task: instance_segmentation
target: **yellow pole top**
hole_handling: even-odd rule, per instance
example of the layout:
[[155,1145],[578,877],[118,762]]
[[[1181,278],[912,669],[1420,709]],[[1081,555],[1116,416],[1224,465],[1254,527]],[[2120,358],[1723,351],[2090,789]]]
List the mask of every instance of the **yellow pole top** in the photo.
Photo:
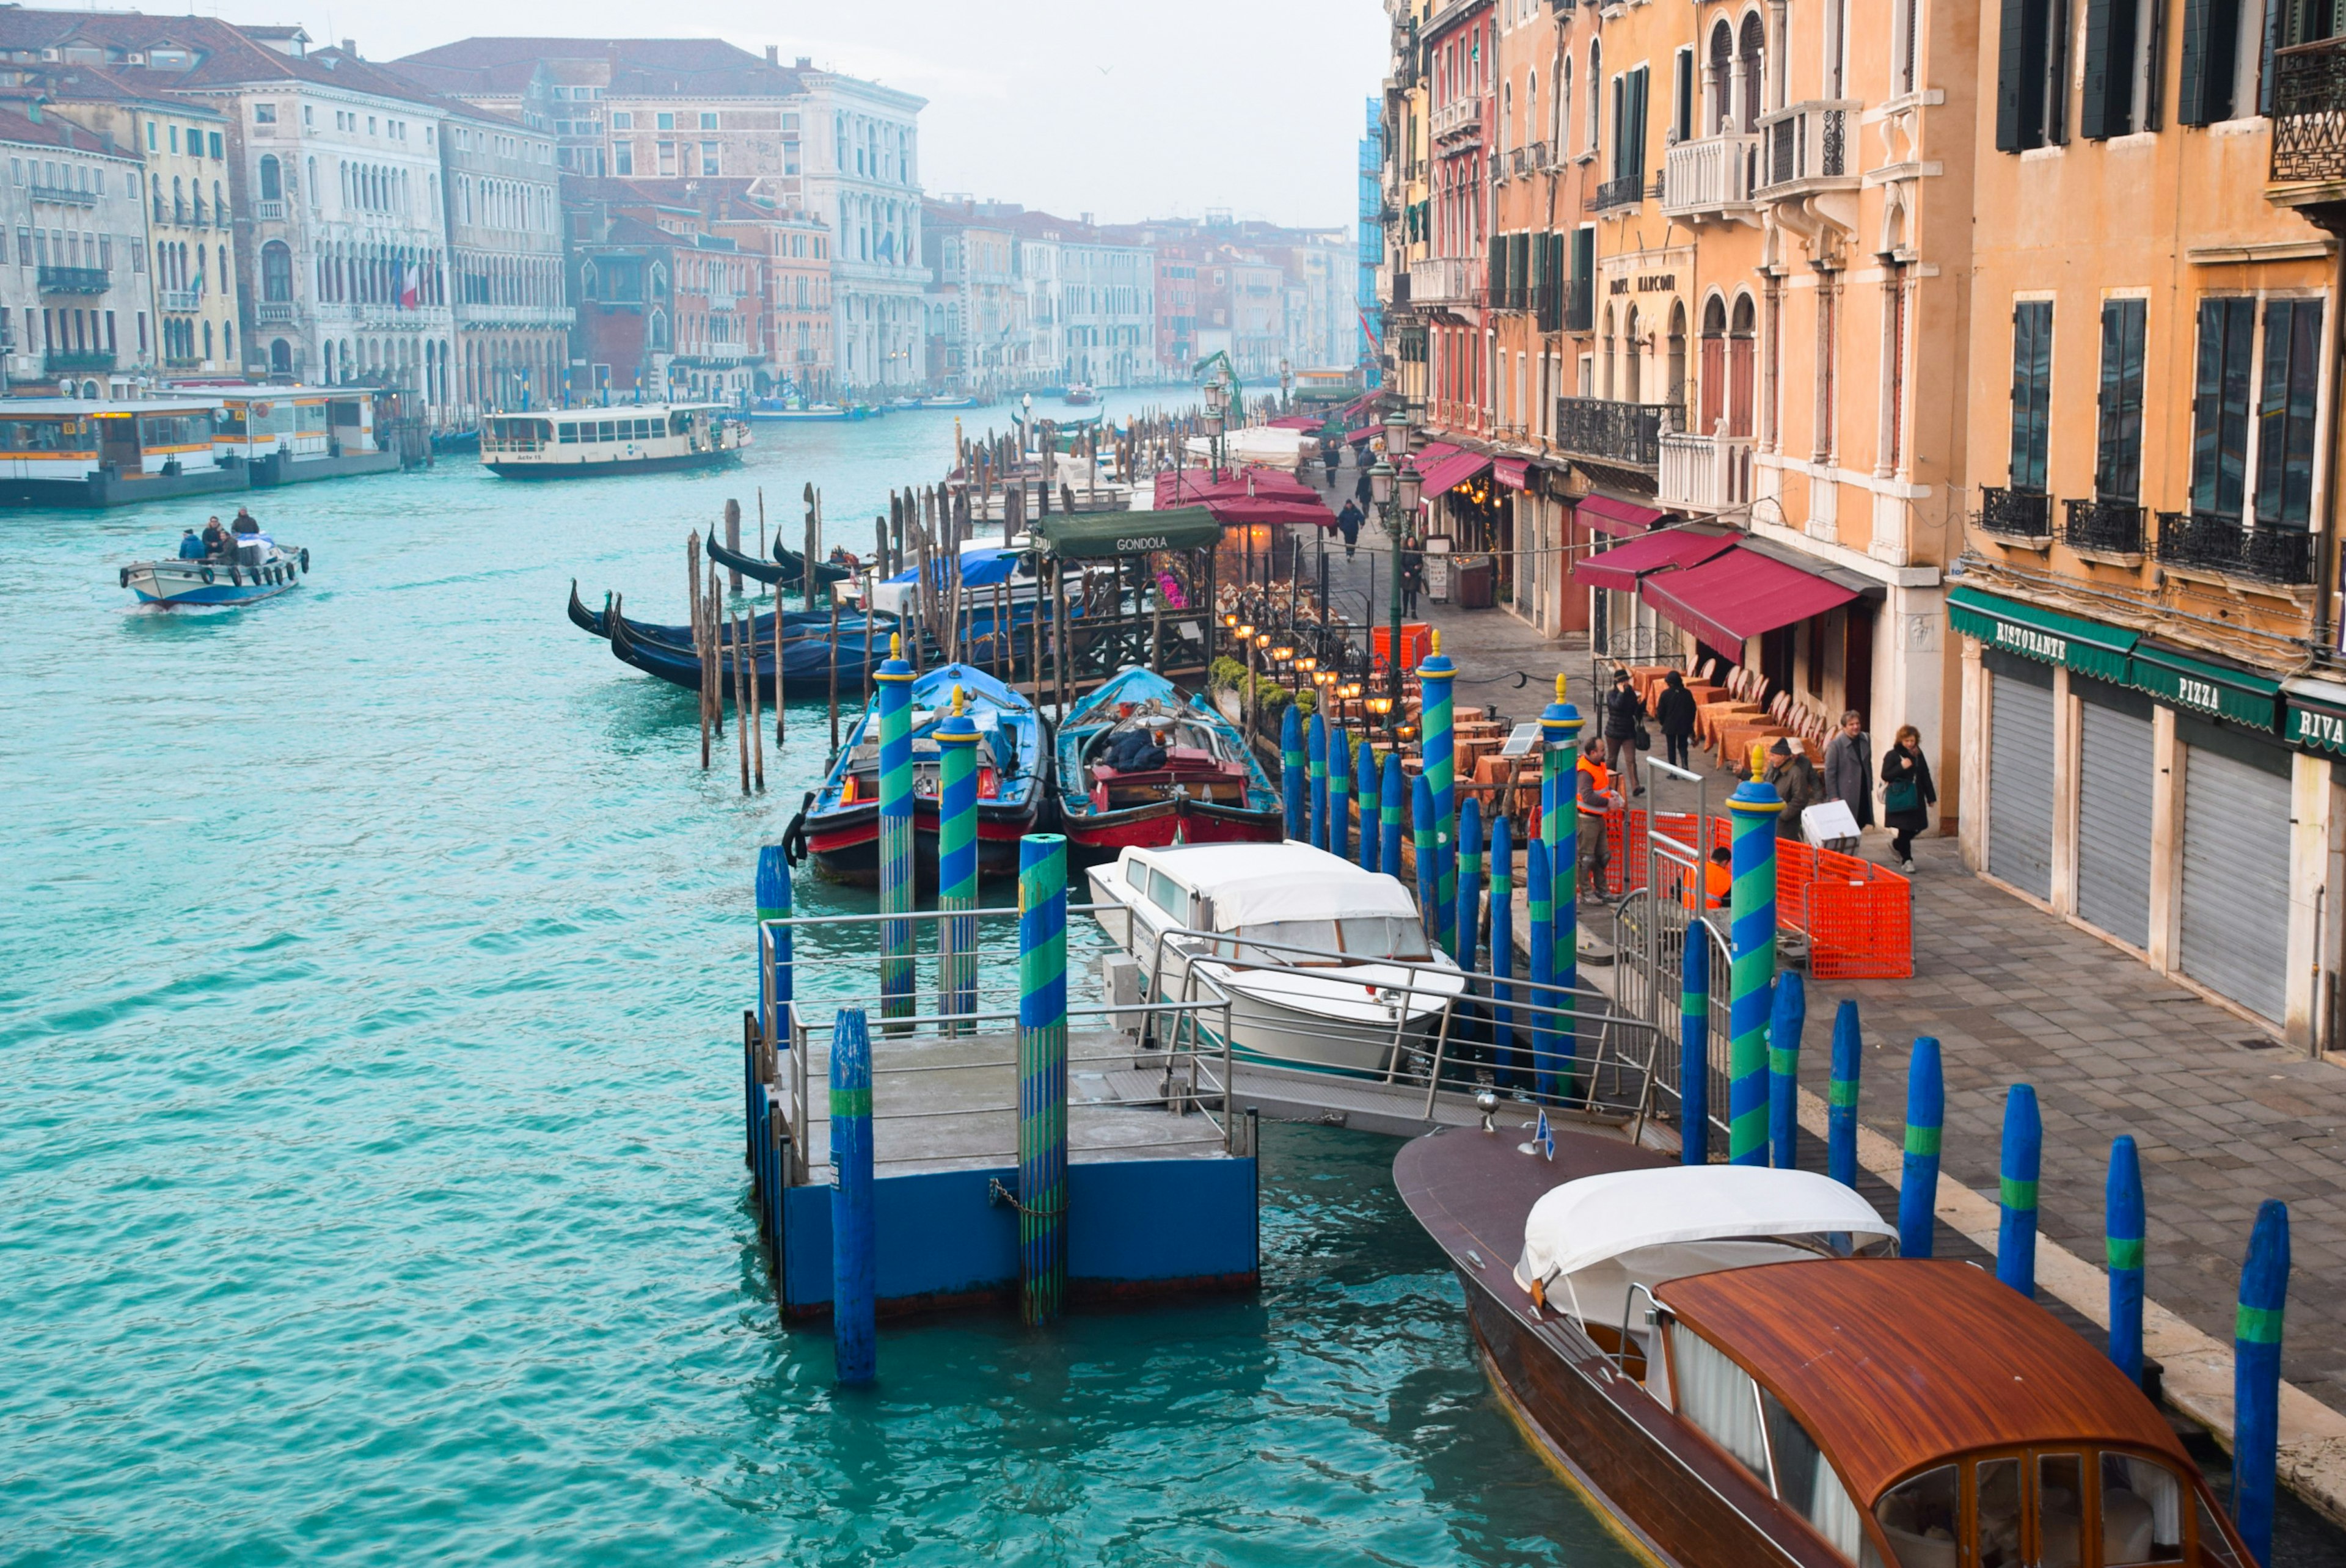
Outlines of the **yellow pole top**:
[[963,687],[957,684],[954,689],[951,712],[955,716],[961,716],[964,710],[964,695]]
[[1555,689],[1557,701],[1562,702],[1566,698],[1566,676],[1563,673],[1558,673],[1556,677]]
[[1441,654],[1441,634],[1438,628],[1429,628],[1430,657]]
[[891,658],[901,659],[902,655],[901,641],[901,634],[892,633],[891,639]]

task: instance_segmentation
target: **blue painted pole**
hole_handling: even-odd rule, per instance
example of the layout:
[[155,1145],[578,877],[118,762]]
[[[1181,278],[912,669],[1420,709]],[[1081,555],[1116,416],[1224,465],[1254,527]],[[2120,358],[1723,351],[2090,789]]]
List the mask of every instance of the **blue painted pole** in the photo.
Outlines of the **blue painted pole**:
[[1438,903],[1438,860],[1433,823],[1433,801],[1430,785],[1422,771],[1412,783],[1413,834],[1417,887],[1421,919],[1432,942],[1445,947],[1454,934],[1442,926]]
[[1458,833],[1459,867],[1456,893],[1456,923],[1454,953],[1461,967],[1471,972],[1476,969],[1480,938],[1480,889],[1482,853],[1482,830],[1479,801],[1470,795],[1461,806]]
[[2108,1268],[2109,1308],[2108,1355],[2115,1365],[2137,1387],[2142,1383],[2147,1216],[2138,1152],[2133,1136],[2122,1134],[2113,1140],[2106,1188],[2106,1253]]
[[1308,743],[1310,835],[1312,847],[1325,850],[1330,847],[1330,813],[1328,731],[1323,717],[1316,708],[1310,718]]
[[1527,998],[1531,1006],[1535,1090],[1543,1098],[1554,1098],[1556,1091],[1558,995],[1554,990],[1554,934],[1551,876],[1547,848],[1536,836],[1526,846],[1526,881],[1530,949]]
[[1308,833],[1308,759],[1305,753],[1300,714],[1290,701],[1285,708],[1281,723],[1281,782],[1285,837],[1291,840],[1303,840]]
[[[938,907],[949,916],[943,926],[940,967],[941,1011],[950,1016],[976,1012],[979,925],[974,911],[978,906],[976,756],[981,734],[965,712],[963,688],[954,687],[951,713],[938,724],[934,732],[940,755],[938,879]],[[953,1024],[954,1033],[975,1026]]]
[[1456,894],[1454,689],[1456,672],[1454,663],[1441,652],[1441,634],[1437,628],[1429,633],[1430,652],[1419,667],[1421,700],[1421,776],[1430,780],[1436,862],[1435,886],[1438,907],[1433,929],[1447,933],[1454,930],[1454,901]]
[[1382,831],[1380,782],[1381,771],[1373,747],[1366,738],[1359,743],[1354,776],[1357,781],[1359,810],[1359,862],[1362,869],[1373,873],[1384,869],[1381,864],[1379,848]]
[[1512,832],[1508,815],[1501,810],[1492,825],[1490,853],[1489,932],[1490,971],[1494,977],[1494,1064],[1498,1084],[1508,1087],[1514,1080],[1514,1033],[1512,925]]
[[[912,911],[914,894],[914,788],[910,712],[913,671],[901,655],[901,636],[891,636],[891,656],[875,674],[880,731],[878,852],[881,914],[902,917]],[[882,921],[880,964],[882,1018],[910,1017],[916,1010],[913,926],[908,919],[893,918]]]
[[1058,834],[1029,834],[1020,840],[1019,900],[1019,1216],[1023,1319],[1030,1325],[1049,1321],[1059,1314],[1066,1290],[1067,1250],[1067,1145],[1066,840]]
[[1729,1159],[1736,1164],[1765,1165],[1768,1160],[1769,1060],[1767,1047],[1771,991],[1776,978],[1777,915],[1776,820],[1783,805],[1776,789],[1761,780],[1739,785],[1728,800],[1732,824],[1731,869]]
[[2241,1276],[2235,1334],[2235,1404],[2233,1519],[2257,1563],[2270,1565],[2278,1452],[2278,1405],[2283,1318],[2291,1260],[2287,1205],[2268,1199],[2259,1206]]
[[1778,1168],[1797,1168],[1799,1063],[1805,1026],[1805,983],[1798,971],[1788,971],[1778,978],[1770,1027],[1768,1055],[1769,1077],[1769,1125],[1773,1166]]
[[2032,1299],[2035,1293],[2035,1259],[2037,1231],[2037,1196],[2041,1160],[2042,1127],[2035,1090],[2027,1084],[2014,1084],[2007,1092],[2000,1167],[2000,1217],[1996,1271],[1998,1279]]
[[1708,1096],[1709,933],[1708,925],[1698,920],[1687,928],[1682,964],[1680,1070],[1682,1164],[1701,1165],[1708,1163]]
[[1350,749],[1348,740],[1341,726],[1334,726],[1329,730],[1327,754],[1328,850],[1341,860],[1350,860],[1351,805]]
[[831,1198],[832,1252],[832,1317],[836,1379],[842,1384],[869,1383],[876,1377],[876,1268],[871,1050],[865,1013],[860,1009],[842,1009],[836,1016],[830,1063],[831,1162],[834,1172]]
[[761,1029],[766,1039],[777,1051],[789,1048],[788,1014],[793,993],[791,940],[788,927],[767,928],[766,922],[790,919],[792,908],[790,871],[782,847],[770,845],[760,848],[756,876],[756,907],[760,936],[758,953]]
[[1402,870],[1402,818],[1410,799],[1398,750],[1386,753],[1382,774],[1379,830],[1380,842],[1378,871],[1400,880]]
[[[1577,748],[1584,723],[1576,707],[1566,700],[1566,678],[1560,672],[1556,678],[1555,699],[1544,708],[1540,718],[1542,743],[1542,838],[1547,847],[1551,885],[1551,944],[1557,972],[1550,977],[1568,991],[1577,984]],[[1578,1044],[1576,1008],[1567,1017],[1564,1026],[1576,1061]],[[1566,1002],[1566,994],[1549,1000]]]
[[1910,1058],[1904,1146],[1899,1205],[1900,1255],[1908,1257],[1931,1257],[1934,1243],[1935,1201],[1943,1118],[1943,1088],[1940,1045],[1934,1037],[1917,1037]]
[[1856,1184],[1858,1110],[1862,1057],[1862,1044],[1857,1004],[1853,999],[1844,999],[1837,1010],[1832,1039],[1831,1074],[1829,1090],[1827,1167],[1830,1177],[1854,1189]]

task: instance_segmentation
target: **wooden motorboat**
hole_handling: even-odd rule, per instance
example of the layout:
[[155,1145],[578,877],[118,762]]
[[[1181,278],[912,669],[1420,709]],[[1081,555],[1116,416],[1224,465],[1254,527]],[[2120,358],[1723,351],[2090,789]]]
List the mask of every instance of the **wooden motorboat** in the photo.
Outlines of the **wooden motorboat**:
[[239,535],[235,548],[224,555],[194,558],[178,557],[131,563],[119,568],[119,585],[133,593],[140,603],[169,606],[240,606],[275,597],[297,587],[310,569],[310,555],[306,547],[279,545],[265,535]]
[[1749,1166],[1679,1166],[1617,1138],[1573,1130],[1554,1135],[1552,1157],[1513,1128],[1442,1130],[1404,1145],[1394,1168],[1401,1196],[1454,1265],[1465,1287],[1469,1322],[1493,1383],[1532,1443],[1646,1563],[1689,1567],[1770,1563],[1815,1568],[2072,1568],[2151,1563],[2249,1568],[2246,1551],[2163,1416],[2110,1361],[2037,1305],[1967,1262],[1841,1255],[1843,1238],[1877,1247],[1895,1230],[1852,1192],[1815,1173]]
[[1285,835],[1280,795],[1234,726],[1198,697],[1187,697],[1156,672],[1131,665],[1111,677],[1058,723],[1055,740],[1054,787],[1070,852],[1086,860],[1112,856],[1126,847],[1164,847],[1178,842],[1280,842]]

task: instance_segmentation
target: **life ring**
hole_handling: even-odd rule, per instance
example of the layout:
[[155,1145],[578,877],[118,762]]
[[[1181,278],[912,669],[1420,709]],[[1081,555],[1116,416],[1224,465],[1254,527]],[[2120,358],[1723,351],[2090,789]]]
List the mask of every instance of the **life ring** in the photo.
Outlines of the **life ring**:
[[129,584],[130,573],[128,567],[125,566],[119,569],[119,585],[127,589]]
[[301,547],[299,554],[299,563],[301,570],[305,575],[311,568],[310,555],[306,547]]
[[215,580],[214,568],[208,565],[201,568],[202,581],[207,585],[212,585]]

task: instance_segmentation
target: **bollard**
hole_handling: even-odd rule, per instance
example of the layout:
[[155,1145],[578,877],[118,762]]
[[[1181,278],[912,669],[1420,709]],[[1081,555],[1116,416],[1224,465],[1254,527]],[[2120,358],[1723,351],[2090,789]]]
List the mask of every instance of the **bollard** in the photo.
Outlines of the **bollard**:
[[1454,956],[1463,969],[1471,972],[1476,970],[1480,938],[1480,909],[1482,865],[1482,831],[1479,801],[1469,796],[1461,808],[1458,835],[1458,873]]
[[1329,730],[1327,752],[1327,787],[1328,850],[1341,860],[1350,860],[1351,808],[1350,754],[1347,738],[1341,726],[1334,726]]
[[2146,1216],[2138,1152],[2133,1136],[2122,1134],[2113,1140],[2106,1188],[2106,1251],[2108,1268],[2109,1308],[2108,1355],[2115,1365],[2138,1388],[2143,1383]]
[[2035,1091],[2028,1084],[2014,1084],[2007,1092],[2000,1165],[2000,1217],[1996,1268],[1998,1279],[2032,1299],[2035,1295],[2035,1263],[2042,1136],[2041,1120]]
[[1437,946],[1445,946],[1453,933],[1441,923],[1438,901],[1437,860],[1434,846],[1433,807],[1430,783],[1422,771],[1413,782],[1413,837],[1420,915],[1429,938]]
[[[949,1015],[975,1013],[978,957],[977,906],[976,805],[976,751],[981,734],[964,712],[964,694],[958,685],[954,691],[952,711],[935,728],[940,755],[938,881],[938,906],[944,914],[940,961],[940,1012]],[[955,1023],[951,1033],[969,1033],[975,1025]]]
[[1067,1082],[1066,1070],[1066,841],[1061,835],[1030,834],[1021,839],[1019,882],[1019,1218],[1023,1320],[1033,1326],[1057,1317],[1065,1295],[1066,1252]]
[[1942,1131],[1943,1123],[1943,1087],[1939,1041],[1932,1037],[1917,1037],[1910,1058],[1903,1160],[1900,1186],[1899,1223],[1900,1256],[1909,1257],[1928,1257],[1933,1255]]
[[1681,1164],[1708,1164],[1708,1064],[1710,934],[1707,922],[1696,920],[1683,932],[1680,1060]]
[[1856,1002],[1843,999],[1837,1011],[1832,1040],[1831,1074],[1829,1091],[1827,1168],[1830,1177],[1854,1189],[1856,1184],[1858,1110],[1862,1057],[1862,1044]]
[[1552,881],[1546,845],[1535,837],[1527,844],[1526,881],[1530,947],[1527,999],[1530,1003],[1535,1092],[1542,1098],[1553,1098],[1556,1091],[1557,995],[1552,989],[1554,979]]
[[1430,652],[1419,667],[1421,693],[1421,777],[1427,779],[1432,796],[1436,909],[1433,929],[1444,934],[1455,931],[1456,870],[1454,861],[1455,821],[1454,695],[1455,667],[1441,651],[1441,634],[1437,628],[1429,632]]
[[791,941],[788,927],[767,928],[767,922],[790,919],[792,907],[790,873],[784,848],[777,845],[760,846],[757,865],[755,899],[759,929],[758,950],[761,1032],[770,1047],[780,1051],[788,1047],[788,1016],[793,994]]
[[1798,971],[1788,971],[1778,979],[1770,1027],[1768,1048],[1769,1084],[1769,1132],[1774,1167],[1797,1169],[1798,1071],[1805,1023],[1805,985]]
[[1308,831],[1306,790],[1308,761],[1305,754],[1300,715],[1290,701],[1285,708],[1281,723],[1281,789],[1284,815],[1284,836],[1290,840],[1303,840]]
[[1359,819],[1359,864],[1372,874],[1386,869],[1381,864],[1379,846],[1382,830],[1381,792],[1379,787],[1381,772],[1372,743],[1364,738],[1359,744],[1354,774],[1356,779]]
[[1493,822],[1490,850],[1489,934],[1490,965],[1493,982],[1494,1063],[1497,1084],[1504,1088],[1514,1083],[1514,1034],[1512,927],[1512,832],[1508,815],[1502,810]]
[[[914,895],[913,831],[914,777],[912,758],[910,703],[913,673],[902,656],[901,636],[891,636],[891,657],[876,673],[880,728],[878,852],[881,914],[900,917],[911,911]],[[902,918],[882,921],[880,967],[883,1018],[909,1017],[915,1012],[914,941],[912,922]]]
[[1398,750],[1386,754],[1382,776],[1379,831],[1380,835],[1379,871],[1398,880],[1402,874],[1402,817],[1409,799]]
[[831,1166],[832,1318],[836,1380],[847,1384],[871,1383],[876,1375],[876,1270],[871,1048],[865,1014],[861,1009],[842,1009],[836,1014],[829,1071]]
[[2283,1318],[2291,1258],[2287,1205],[2269,1198],[2259,1206],[2240,1279],[2235,1334],[2235,1418],[2232,1495],[2234,1522],[2257,1564],[2270,1564],[2278,1453],[2278,1402]]
[[1330,813],[1328,730],[1322,715],[1315,709],[1310,720],[1308,740],[1310,838],[1313,847],[1324,850],[1329,848]]
[[1732,816],[1730,989],[1729,1158],[1732,1163],[1759,1165],[1767,1163],[1767,1032],[1776,956],[1776,820],[1782,804],[1775,787],[1757,780],[1738,787],[1728,802]]

